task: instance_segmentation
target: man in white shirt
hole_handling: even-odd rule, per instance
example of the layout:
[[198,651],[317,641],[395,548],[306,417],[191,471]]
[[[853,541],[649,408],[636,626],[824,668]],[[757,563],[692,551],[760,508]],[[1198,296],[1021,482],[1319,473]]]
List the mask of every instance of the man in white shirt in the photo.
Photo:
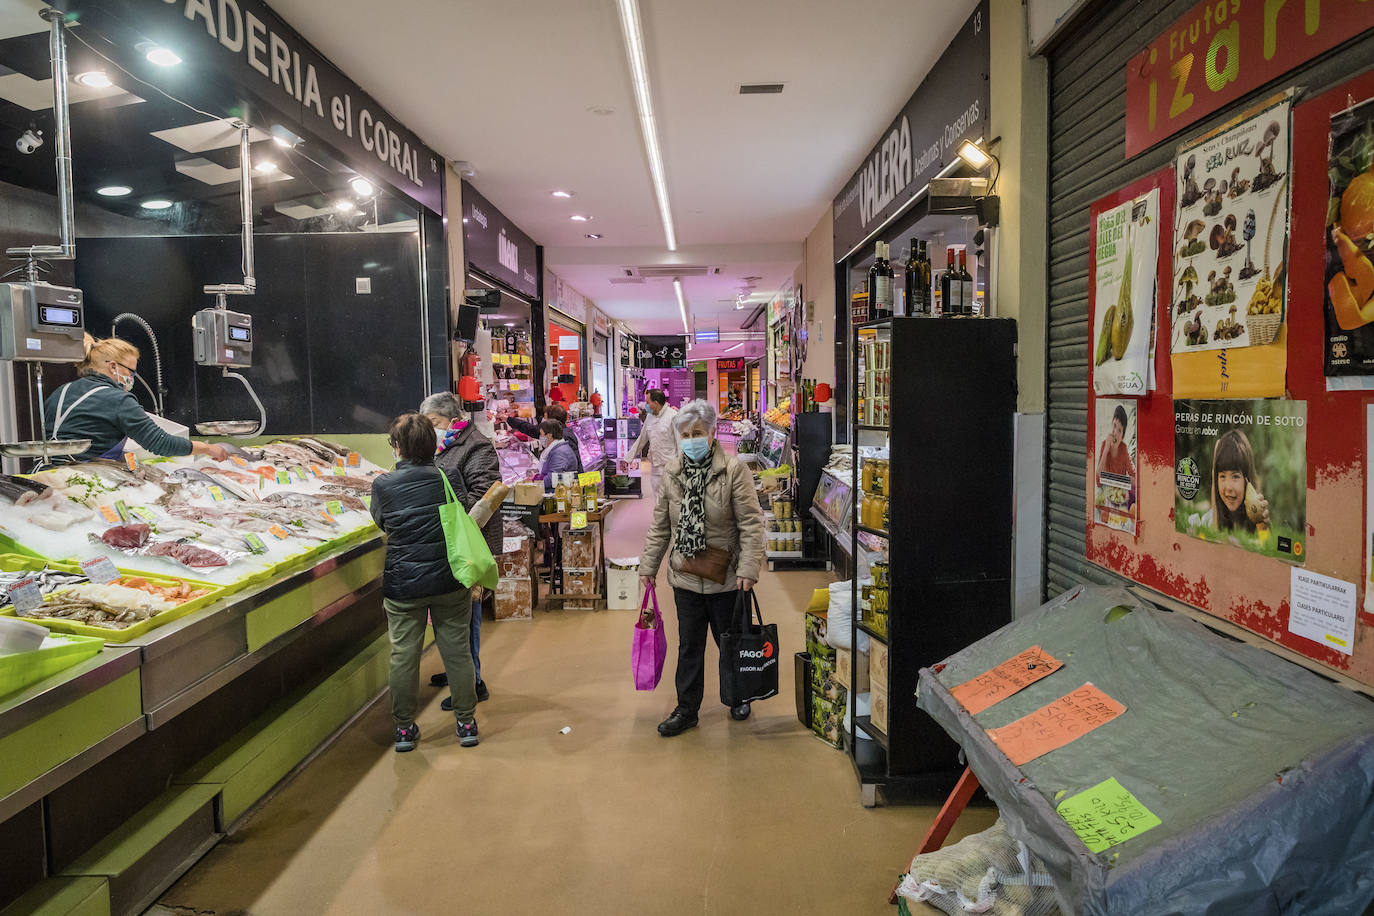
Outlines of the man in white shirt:
[[661,389],[651,389],[647,392],[648,410],[643,418],[642,431],[629,453],[632,458],[647,454],[651,464],[651,497],[656,500],[664,470],[677,456],[679,451],[679,436],[676,424],[677,411],[666,404],[666,395]]

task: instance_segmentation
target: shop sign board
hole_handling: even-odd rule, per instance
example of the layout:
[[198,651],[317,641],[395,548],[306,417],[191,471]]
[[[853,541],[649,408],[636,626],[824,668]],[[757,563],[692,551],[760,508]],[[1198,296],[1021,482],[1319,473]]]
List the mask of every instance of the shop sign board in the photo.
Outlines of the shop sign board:
[[834,250],[837,261],[903,207],[928,181],[953,160],[960,142],[988,137],[990,47],[988,30],[989,0],[981,0],[953,40],[833,202]]
[[1203,0],[1158,36],[1126,65],[1126,157],[1134,156],[1319,55],[1374,26],[1374,6],[1366,2],[1283,2],[1279,0]]
[[499,211],[469,183],[464,181],[462,185],[464,248],[469,265],[506,284],[516,291],[532,298],[538,298],[539,292],[535,242]]
[[[120,48],[131,47],[139,35],[173,48],[194,70],[226,83],[285,116],[290,126],[328,145],[362,175],[389,184],[436,213],[443,213],[443,160],[375,100],[341,72],[261,0],[165,0],[161,2],[102,0],[99,4],[69,0],[58,5]],[[179,95],[192,94],[201,105],[216,104],[198,94],[212,92],[206,79],[182,81],[173,90]],[[254,127],[265,127],[261,118],[253,118]]]
[[741,357],[733,358],[719,358],[716,362],[716,367],[718,372],[736,371],[743,371],[745,364],[745,359]]

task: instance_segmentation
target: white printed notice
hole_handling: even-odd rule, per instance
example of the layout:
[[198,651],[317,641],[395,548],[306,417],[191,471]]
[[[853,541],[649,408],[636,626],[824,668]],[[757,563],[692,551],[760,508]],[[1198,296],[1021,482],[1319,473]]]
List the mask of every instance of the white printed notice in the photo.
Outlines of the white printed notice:
[[1356,611],[1356,584],[1295,567],[1291,569],[1291,583],[1289,631],[1312,640],[1347,655],[1353,655]]

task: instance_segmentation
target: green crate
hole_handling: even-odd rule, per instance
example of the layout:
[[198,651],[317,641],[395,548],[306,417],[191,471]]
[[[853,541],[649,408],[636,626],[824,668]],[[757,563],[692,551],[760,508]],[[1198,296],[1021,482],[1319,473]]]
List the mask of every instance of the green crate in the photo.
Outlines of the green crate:
[[44,647],[28,652],[0,655],[0,698],[19,691],[94,656],[100,652],[104,642],[104,638],[66,634],[59,634],[60,644]]

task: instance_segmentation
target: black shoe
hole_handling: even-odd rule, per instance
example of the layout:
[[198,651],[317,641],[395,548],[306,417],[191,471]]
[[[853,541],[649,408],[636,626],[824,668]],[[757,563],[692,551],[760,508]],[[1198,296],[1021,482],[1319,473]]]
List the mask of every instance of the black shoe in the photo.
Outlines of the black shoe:
[[396,727],[394,735],[394,750],[399,753],[413,750],[417,744],[420,736],[420,732],[416,723],[403,727]]
[[742,721],[748,718],[751,712],[751,705],[748,701],[730,709],[730,715],[733,720],[738,721]]
[[429,685],[433,687],[444,687],[449,685],[449,680],[446,672],[441,672],[430,677]]
[[478,728],[475,722],[469,723],[459,723],[456,727],[456,734],[459,739],[460,746],[465,747],[473,747],[479,744]]
[[482,702],[487,701],[490,697],[489,691],[484,681],[478,680],[476,683],[476,698],[477,702]]
[[698,722],[697,715],[683,710],[675,710],[669,717],[659,724],[658,731],[662,737],[674,737],[689,729],[697,726]]
[[453,709],[452,695],[444,698],[441,702],[441,709],[446,712],[451,712]]

